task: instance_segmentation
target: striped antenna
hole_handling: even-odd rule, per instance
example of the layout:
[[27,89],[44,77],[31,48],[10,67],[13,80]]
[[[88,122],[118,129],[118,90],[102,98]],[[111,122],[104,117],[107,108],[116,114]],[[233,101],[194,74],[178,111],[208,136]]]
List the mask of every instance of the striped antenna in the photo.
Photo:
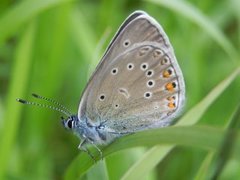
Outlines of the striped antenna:
[[32,93],[32,96],[35,98],[44,100],[52,103],[60,107],[70,114],[72,114],[67,108],[55,100],[42,96],[38,95],[39,94]]
[[67,116],[70,117],[72,114],[67,111],[64,110],[50,105],[42,104],[34,102],[27,101],[19,98],[16,99],[16,100],[21,103],[23,104],[37,106],[39,107],[52,109],[61,113],[62,113]]

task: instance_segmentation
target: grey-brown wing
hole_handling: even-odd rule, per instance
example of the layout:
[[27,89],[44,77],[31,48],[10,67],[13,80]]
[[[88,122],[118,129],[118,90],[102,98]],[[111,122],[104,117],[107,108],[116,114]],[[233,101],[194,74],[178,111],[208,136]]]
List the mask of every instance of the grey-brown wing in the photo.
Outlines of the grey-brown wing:
[[167,37],[160,25],[152,18],[146,14],[142,13],[134,18],[127,19],[125,24],[120,29],[108,48],[100,64],[93,75],[85,91],[80,104],[79,111],[79,116],[87,116],[93,124],[103,123],[110,129],[114,131],[123,132],[134,131],[139,130],[153,126],[162,126],[169,122],[170,118],[176,115],[183,103],[185,90],[184,83],[181,71],[177,63],[173,50]]

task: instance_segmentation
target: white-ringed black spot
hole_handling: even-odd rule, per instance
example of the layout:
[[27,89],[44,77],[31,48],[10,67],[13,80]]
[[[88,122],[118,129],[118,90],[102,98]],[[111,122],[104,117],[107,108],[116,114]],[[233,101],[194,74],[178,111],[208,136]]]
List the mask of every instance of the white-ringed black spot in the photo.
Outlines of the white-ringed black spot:
[[146,73],[147,78],[148,77],[152,77],[154,73],[154,71],[152,70],[148,70]]
[[134,69],[134,64],[133,63],[129,63],[128,65],[127,63],[127,69],[130,70]]
[[128,47],[130,44],[130,40],[128,39],[124,41],[123,45],[124,47]]
[[119,104],[115,104],[114,106],[116,109],[119,108]]
[[142,63],[140,67],[142,69],[140,70],[146,71],[144,70],[148,69],[148,63]]
[[112,75],[116,75],[118,72],[118,68],[113,68],[111,72]]
[[105,95],[103,94],[102,93],[99,97],[100,102],[101,101],[104,101],[105,99]]
[[152,94],[151,92],[145,92],[144,95],[144,97],[148,99],[151,98]]
[[147,82],[147,86],[151,88],[152,87],[154,87],[155,83],[155,81],[154,80],[150,80]]

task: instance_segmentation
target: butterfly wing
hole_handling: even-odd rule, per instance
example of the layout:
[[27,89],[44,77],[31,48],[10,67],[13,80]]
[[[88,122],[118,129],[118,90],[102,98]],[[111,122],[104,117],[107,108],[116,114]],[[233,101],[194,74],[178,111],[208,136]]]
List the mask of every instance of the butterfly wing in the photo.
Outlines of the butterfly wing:
[[183,105],[185,97],[185,88],[182,73],[177,62],[171,45],[165,33],[160,25],[151,17],[147,14],[141,11],[137,11],[127,18],[111,42],[104,55],[100,63],[91,78],[85,90],[80,103],[78,115],[80,119],[87,117],[90,122],[95,125],[104,124],[111,132],[132,132],[144,129],[166,126],[171,122],[171,119],[177,115]]

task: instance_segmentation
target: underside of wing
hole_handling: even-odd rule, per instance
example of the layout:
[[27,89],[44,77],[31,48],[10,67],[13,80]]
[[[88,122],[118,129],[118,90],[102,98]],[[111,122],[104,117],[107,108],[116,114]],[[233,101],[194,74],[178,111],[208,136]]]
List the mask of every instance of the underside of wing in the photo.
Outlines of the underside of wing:
[[136,14],[132,14],[123,24],[110,44],[101,62],[90,80],[86,89],[82,97],[79,109],[79,117],[86,116],[92,124],[103,124],[113,131],[120,132],[128,132],[140,130],[153,127],[159,127],[168,125],[170,121],[180,110],[184,101],[185,88],[182,74],[177,62],[171,45],[165,33],[160,25],[152,18],[141,11]]

